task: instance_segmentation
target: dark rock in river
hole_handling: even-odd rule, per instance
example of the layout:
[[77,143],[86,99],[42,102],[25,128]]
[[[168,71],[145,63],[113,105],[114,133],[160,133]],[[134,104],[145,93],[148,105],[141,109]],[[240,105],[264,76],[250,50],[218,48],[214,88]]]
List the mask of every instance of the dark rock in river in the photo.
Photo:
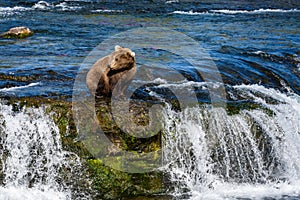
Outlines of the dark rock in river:
[[23,27],[16,27],[12,28],[8,31],[2,34],[1,35],[2,38],[15,38],[20,39],[28,37],[33,35],[33,33],[29,28],[25,27],[21,26]]

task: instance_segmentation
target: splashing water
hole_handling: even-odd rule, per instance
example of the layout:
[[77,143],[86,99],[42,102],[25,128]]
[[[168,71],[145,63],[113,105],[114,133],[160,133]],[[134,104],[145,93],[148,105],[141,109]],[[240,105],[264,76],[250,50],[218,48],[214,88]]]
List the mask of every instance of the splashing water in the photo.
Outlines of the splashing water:
[[1,144],[0,152],[2,164],[3,184],[0,188],[0,199],[47,199],[51,200],[56,199],[69,199],[71,193],[59,177],[59,171],[66,164],[65,157],[66,152],[63,151],[60,141],[60,136],[58,128],[46,113],[43,108],[25,108],[20,111],[13,111],[13,107],[0,103],[0,146]]
[[182,198],[197,199],[227,199],[250,198],[258,199],[267,197],[300,196],[300,96],[293,94],[284,94],[275,90],[256,85],[241,85],[232,88],[237,96],[246,98],[258,106],[252,109],[242,109],[236,114],[228,114],[225,108],[213,108],[204,105],[195,108],[187,108],[180,112],[176,112],[169,109],[165,111],[164,145],[163,149],[164,155],[165,169],[169,175],[172,182],[176,184],[173,194]]

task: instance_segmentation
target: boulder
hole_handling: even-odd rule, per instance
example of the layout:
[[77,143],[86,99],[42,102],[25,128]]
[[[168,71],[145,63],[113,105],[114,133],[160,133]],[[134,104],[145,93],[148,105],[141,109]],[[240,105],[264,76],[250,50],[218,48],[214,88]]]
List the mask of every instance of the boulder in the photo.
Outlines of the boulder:
[[12,28],[8,31],[2,34],[1,35],[2,38],[15,38],[20,39],[28,37],[33,35],[33,33],[29,28],[25,27],[21,26],[23,27],[16,27]]

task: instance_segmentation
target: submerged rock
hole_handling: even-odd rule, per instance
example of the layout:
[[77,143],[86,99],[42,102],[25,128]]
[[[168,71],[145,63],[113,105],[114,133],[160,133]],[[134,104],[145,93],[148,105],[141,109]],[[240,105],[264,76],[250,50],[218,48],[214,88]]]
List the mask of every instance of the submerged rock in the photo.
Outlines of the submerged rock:
[[8,31],[2,34],[1,35],[2,38],[15,38],[20,39],[28,37],[33,35],[33,30],[32,32],[29,28],[21,26],[22,27],[16,27],[12,28]]

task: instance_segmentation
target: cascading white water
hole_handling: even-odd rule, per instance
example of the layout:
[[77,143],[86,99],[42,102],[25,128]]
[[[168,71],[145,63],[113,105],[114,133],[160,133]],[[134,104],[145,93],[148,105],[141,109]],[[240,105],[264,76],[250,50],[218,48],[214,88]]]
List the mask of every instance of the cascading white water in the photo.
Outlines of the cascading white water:
[[300,97],[295,94],[285,94],[275,90],[256,85],[247,86],[243,85],[233,87],[234,92],[259,105],[254,109],[241,109],[238,114],[228,114],[225,108],[213,108],[206,106],[187,108],[181,112],[177,112],[167,109],[164,114],[165,118],[165,133],[163,150],[164,154],[165,169],[169,174],[171,181],[176,184],[174,195],[187,195],[189,199],[225,199],[248,198],[259,199],[265,197],[276,197],[285,195],[292,196],[300,196]]
[[0,199],[18,200],[47,199],[51,200],[58,199],[70,199],[70,192],[59,178],[59,172],[66,163],[65,158],[65,153],[62,148],[60,141],[60,136],[58,128],[50,117],[45,114],[45,109],[41,108],[25,108],[19,111],[13,111],[13,107],[0,103],[0,152],[2,165],[3,183],[0,189]]

